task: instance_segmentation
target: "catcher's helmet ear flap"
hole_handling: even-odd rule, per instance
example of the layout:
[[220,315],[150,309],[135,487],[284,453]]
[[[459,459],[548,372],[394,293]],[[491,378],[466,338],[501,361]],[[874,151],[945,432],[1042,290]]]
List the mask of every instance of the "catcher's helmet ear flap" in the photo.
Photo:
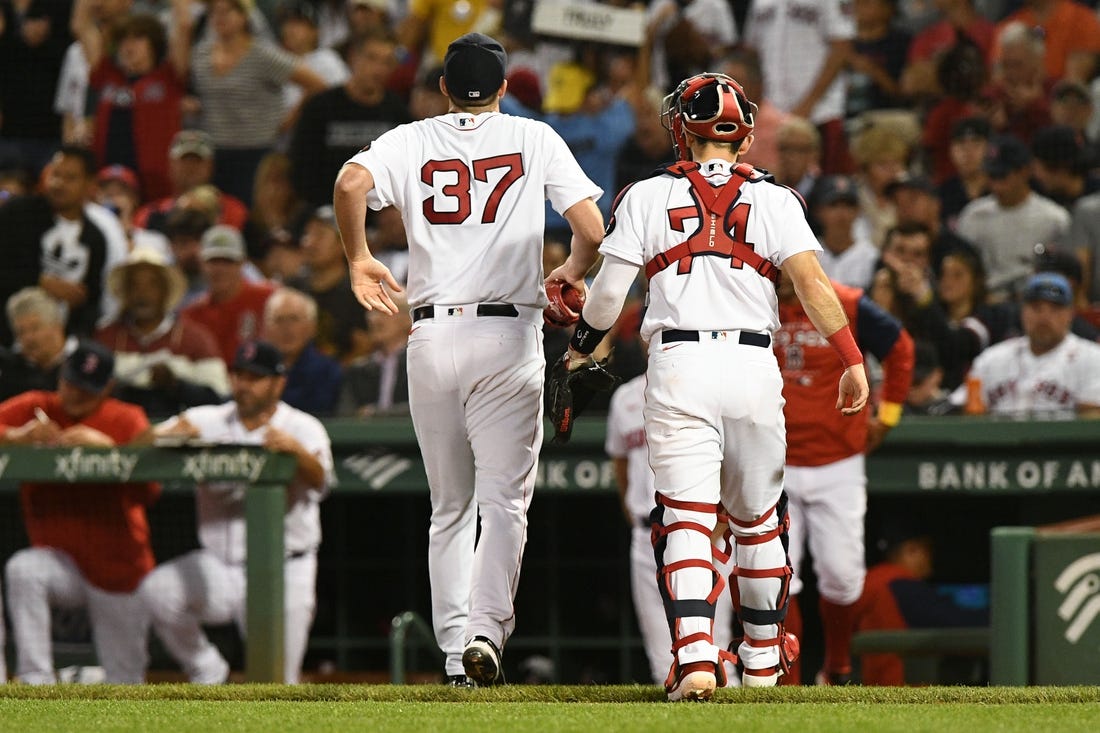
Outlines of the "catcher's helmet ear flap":
[[689,132],[702,139],[726,143],[737,143],[753,132],[757,106],[748,99],[739,83],[725,74],[703,73],[686,79],[664,101],[662,113],[662,124],[670,133],[677,158],[681,160],[690,160],[690,152],[685,133]]

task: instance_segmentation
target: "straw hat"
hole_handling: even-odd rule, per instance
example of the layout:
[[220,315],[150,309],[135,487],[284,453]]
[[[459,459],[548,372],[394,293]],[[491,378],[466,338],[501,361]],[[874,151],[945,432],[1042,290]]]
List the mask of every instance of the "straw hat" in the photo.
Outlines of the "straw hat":
[[165,298],[165,309],[171,311],[181,301],[186,291],[187,285],[185,278],[179,270],[168,263],[164,255],[158,250],[145,246],[138,246],[130,252],[125,262],[115,267],[108,275],[108,287],[111,293],[122,302],[124,298],[128,270],[137,266],[146,265],[158,268],[162,271],[167,291]]

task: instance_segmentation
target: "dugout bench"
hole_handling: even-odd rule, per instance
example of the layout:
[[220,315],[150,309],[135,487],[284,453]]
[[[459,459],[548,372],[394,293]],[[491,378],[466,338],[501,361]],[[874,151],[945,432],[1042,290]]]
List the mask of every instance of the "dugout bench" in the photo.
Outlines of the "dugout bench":
[[210,480],[242,481],[250,485],[245,499],[247,531],[247,587],[246,615],[249,639],[246,645],[246,678],[252,682],[273,682],[283,680],[284,639],[283,626],[284,604],[284,536],[282,530],[286,504],[286,487],[296,470],[297,460],[290,455],[271,453],[257,447],[232,446],[195,448],[37,448],[9,446],[0,451],[0,477],[6,481],[51,481],[72,483],[157,482],[164,484]]

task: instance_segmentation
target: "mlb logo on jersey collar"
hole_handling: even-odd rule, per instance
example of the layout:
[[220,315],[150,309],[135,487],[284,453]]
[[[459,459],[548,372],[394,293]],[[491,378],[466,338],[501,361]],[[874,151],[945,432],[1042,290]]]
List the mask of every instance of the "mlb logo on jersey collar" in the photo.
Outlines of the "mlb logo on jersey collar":
[[473,116],[462,115],[458,117],[458,123],[459,127],[467,127],[471,126],[476,122]]
[[710,339],[713,340],[724,341],[727,339],[728,333],[725,331],[710,331]]

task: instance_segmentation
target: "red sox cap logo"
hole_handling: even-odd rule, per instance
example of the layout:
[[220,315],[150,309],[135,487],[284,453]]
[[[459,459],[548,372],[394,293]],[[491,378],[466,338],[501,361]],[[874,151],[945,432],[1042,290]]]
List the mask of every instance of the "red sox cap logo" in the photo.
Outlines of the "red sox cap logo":
[[81,367],[81,372],[86,375],[94,375],[99,367],[99,358],[97,354],[93,353],[90,353],[86,355]]
[[250,342],[245,344],[241,355],[243,360],[248,361],[252,361],[256,355],[256,348],[254,343]]

